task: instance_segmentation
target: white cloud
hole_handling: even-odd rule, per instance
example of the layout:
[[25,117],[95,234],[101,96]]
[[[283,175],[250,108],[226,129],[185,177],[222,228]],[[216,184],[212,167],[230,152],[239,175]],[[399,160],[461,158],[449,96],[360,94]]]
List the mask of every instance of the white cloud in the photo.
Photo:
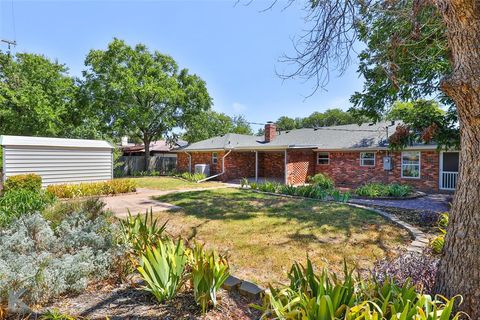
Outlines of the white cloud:
[[246,106],[240,103],[236,102],[234,102],[232,106],[233,111],[238,114],[239,113],[245,112],[244,111],[248,108]]

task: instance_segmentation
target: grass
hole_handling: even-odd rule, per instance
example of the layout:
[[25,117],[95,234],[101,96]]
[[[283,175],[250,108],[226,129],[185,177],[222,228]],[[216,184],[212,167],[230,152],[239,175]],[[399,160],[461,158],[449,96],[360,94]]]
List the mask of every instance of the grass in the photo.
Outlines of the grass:
[[[159,177],[148,177],[128,178],[136,182],[139,188],[145,188],[165,191],[168,190],[174,190],[191,189],[212,187],[216,186],[220,186],[223,184],[220,182],[210,181],[200,183],[190,182],[179,178],[173,177],[167,177],[163,176]],[[121,178],[118,180],[125,179],[127,178]]]
[[307,253],[317,267],[327,266],[336,271],[341,271],[344,258],[350,263],[355,263],[360,271],[370,268],[376,259],[394,254],[396,248],[405,246],[410,240],[407,232],[397,227],[375,213],[365,210],[328,202],[285,198],[261,194],[246,190],[228,188],[211,190],[170,194],[158,197],[158,200],[181,206],[183,210],[156,213],[162,221],[168,220],[167,231],[173,235],[202,241],[228,256],[234,275],[263,284],[280,280],[285,282],[287,269],[296,260],[304,263]]

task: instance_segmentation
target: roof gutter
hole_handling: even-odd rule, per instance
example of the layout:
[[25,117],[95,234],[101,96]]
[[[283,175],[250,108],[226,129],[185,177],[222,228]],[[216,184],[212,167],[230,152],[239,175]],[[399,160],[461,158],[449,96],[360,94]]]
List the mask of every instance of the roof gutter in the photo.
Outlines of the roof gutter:
[[203,182],[220,176],[224,174],[225,172],[225,158],[230,154],[232,150],[229,150],[222,158],[222,172],[218,174],[211,176],[201,180],[197,181],[197,183]]

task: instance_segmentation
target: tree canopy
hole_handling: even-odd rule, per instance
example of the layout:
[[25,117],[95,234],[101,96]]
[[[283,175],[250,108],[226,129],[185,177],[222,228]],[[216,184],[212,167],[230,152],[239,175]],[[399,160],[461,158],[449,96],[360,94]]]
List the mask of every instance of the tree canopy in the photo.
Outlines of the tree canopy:
[[0,134],[39,136],[68,136],[73,128],[81,125],[82,119],[82,111],[75,102],[77,90],[74,79],[68,75],[68,70],[65,65],[52,61],[41,55],[25,53],[19,53],[13,56],[0,51]]
[[172,130],[176,127],[183,127],[211,107],[211,99],[208,93],[205,82],[195,74],[190,74],[187,69],[180,69],[173,58],[157,51],[150,52],[145,45],[138,44],[133,48],[121,40],[115,38],[108,46],[106,50],[91,50],[84,61],[87,68],[83,74],[85,78],[84,90],[97,116],[105,125],[105,130],[109,130],[115,136],[126,135],[135,136],[142,140],[145,145],[145,155],[146,167],[149,168],[149,146],[152,141],[162,138],[177,139]]
[[224,135],[228,133],[248,134],[252,134],[252,130],[250,126],[243,116],[234,116],[233,118],[223,113],[220,113],[210,110],[200,114],[194,119],[186,124],[186,132],[182,135],[182,139],[186,140],[187,142],[191,143],[207,139],[212,137]]

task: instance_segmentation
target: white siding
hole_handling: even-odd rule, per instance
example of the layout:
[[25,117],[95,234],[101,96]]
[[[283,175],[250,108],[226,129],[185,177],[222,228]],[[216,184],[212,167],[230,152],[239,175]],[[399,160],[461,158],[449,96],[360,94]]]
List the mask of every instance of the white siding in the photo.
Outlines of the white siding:
[[108,180],[113,178],[112,165],[113,161],[112,148],[101,148],[50,146],[37,146],[25,145],[21,146],[13,145],[5,145],[3,150],[4,154],[4,179],[11,176],[20,174],[33,173],[39,174],[42,178],[43,185],[100,181]]

